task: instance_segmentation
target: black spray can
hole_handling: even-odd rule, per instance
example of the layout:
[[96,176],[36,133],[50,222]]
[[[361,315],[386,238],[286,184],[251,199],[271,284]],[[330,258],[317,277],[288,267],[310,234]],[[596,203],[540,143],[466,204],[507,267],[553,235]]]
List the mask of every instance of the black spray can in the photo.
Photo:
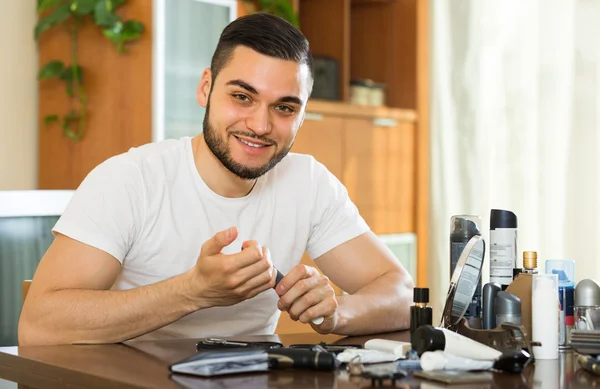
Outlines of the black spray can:
[[[481,235],[481,228],[482,220],[480,216],[474,215],[456,215],[451,217],[450,240],[450,280],[456,267],[458,261],[466,245],[473,236]],[[472,317],[481,318],[482,314],[482,281],[480,275],[478,282],[472,301],[464,316],[468,319]]]

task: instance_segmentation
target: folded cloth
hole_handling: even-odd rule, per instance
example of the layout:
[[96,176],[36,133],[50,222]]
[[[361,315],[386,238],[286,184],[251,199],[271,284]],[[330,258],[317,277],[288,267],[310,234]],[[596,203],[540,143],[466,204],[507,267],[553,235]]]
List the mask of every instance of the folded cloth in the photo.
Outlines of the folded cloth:
[[399,359],[403,359],[405,357],[396,355],[393,353],[375,350],[361,349],[347,349],[337,355],[337,359],[341,362],[346,363],[352,362],[367,363],[392,362]]
[[364,344],[364,348],[367,349],[393,353],[397,356],[404,357],[408,351],[412,350],[411,343],[407,342],[398,341],[383,339],[370,339]]
[[448,353],[441,350],[435,350],[437,351],[423,353],[420,360],[422,369],[425,371],[448,370],[458,370],[462,371],[481,370],[488,370],[492,368],[494,364],[494,360],[474,360],[465,358]]

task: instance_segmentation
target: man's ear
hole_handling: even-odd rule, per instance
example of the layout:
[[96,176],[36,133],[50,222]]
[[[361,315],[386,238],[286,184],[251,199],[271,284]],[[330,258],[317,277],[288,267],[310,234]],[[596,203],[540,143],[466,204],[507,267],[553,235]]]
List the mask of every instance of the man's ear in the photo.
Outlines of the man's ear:
[[207,106],[210,92],[212,84],[212,74],[210,68],[206,68],[203,72],[199,85],[198,85],[196,94],[197,100],[200,106],[205,107]]

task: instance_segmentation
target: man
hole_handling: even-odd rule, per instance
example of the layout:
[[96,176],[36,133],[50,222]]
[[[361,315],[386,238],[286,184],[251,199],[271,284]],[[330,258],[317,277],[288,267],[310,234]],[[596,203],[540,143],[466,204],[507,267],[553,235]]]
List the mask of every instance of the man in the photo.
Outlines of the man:
[[[311,325],[318,333],[358,334],[382,332],[408,328],[413,285],[411,277],[369,229],[339,181],[311,156],[288,153],[303,120],[313,81],[312,62],[306,38],[285,20],[265,14],[255,14],[235,20],[223,31],[209,69],[204,70],[197,92],[198,103],[206,108],[202,135],[146,145],[109,159],[94,169],[84,180],[52,232],[57,236],[37,268],[19,323],[19,344],[105,343],[131,340],[274,333],[280,311],[287,311],[292,319]],[[298,264],[306,250],[324,274],[311,267]],[[336,297],[328,278],[349,294]],[[276,268],[286,275],[275,289]],[[323,316],[321,325],[311,322]]]

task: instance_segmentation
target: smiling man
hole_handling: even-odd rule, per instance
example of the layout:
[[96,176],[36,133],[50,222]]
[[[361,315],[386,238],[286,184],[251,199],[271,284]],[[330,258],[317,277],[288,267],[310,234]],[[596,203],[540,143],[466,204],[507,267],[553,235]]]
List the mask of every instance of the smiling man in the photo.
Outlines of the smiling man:
[[[321,333],[364,334],[408,328],[413,285],[411,277],[370,230],[340,182],[312,156],[289,153],[303,119],[313,83],[311,54],[306,39],[296,28],[279,18],[265,14],[255,14],[235,20],[223,31],[209,69],[204,70],[197,92],[198,103],[206,108],[202,134],[192,138],[168,140],[136,148],[103,162],[86,177],[53,230],[56,238],[41,261],[35,275],[19,323],[19,344],[106,343],[140,339],[190,338],[273,333],[281,310]],[[299,263],[306,250],[322,272]],[[349,294],[335,297],[329,278]],[[286,275],[275,289],[276,268]],[[325,318],[319,325],[311,321],[319,317]]]

